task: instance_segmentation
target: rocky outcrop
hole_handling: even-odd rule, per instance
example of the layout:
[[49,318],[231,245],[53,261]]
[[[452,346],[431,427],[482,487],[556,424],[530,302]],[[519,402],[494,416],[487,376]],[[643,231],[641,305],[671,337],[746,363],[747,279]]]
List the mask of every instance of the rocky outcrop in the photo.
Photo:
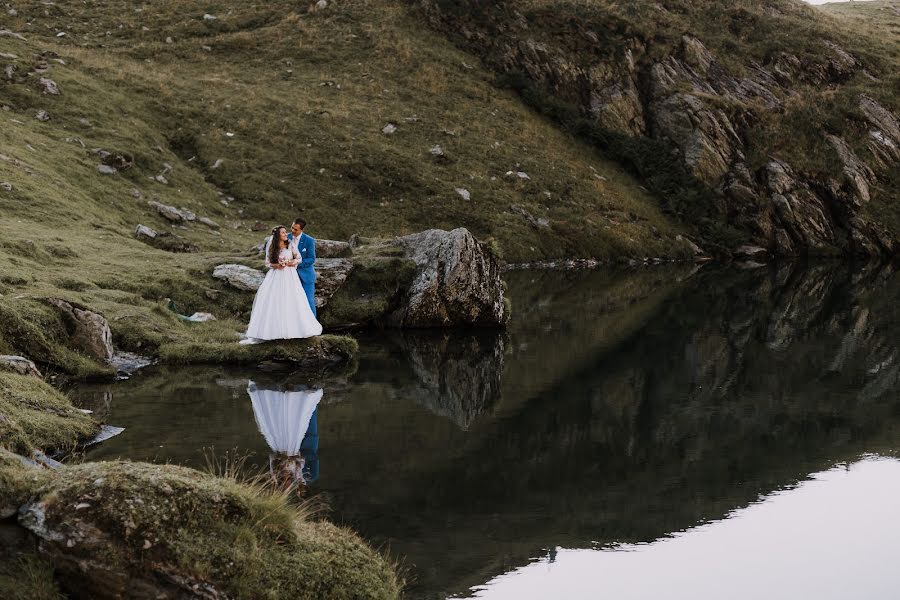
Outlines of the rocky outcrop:
[[63,300],[50,298],[46,301],[58,310],[65,324],[69,338],[70,346],[100,361],[108,362],[113,356],[112,334],[108,321],[101,315],[81,305]]
[[[640,28],[659,21],[656,12],[669,10],[665,4],[641,5],[626,13],[614,6],[586,8],[575,16],[565,6],[552,13],[507,1],[486,3],[475,0],[421,0],[420,4],[436,28],[451,35],[525,93],[530,102],[602,144],[606,153],[621,157],[667,203],[679,199],[671,208],[695,221],[716,221],[736,229],[744,238],[735,245],[761,246],[773,256],[822,255],[889,255],[897,252],[900,232],[887,229],[868,205],[877,193],[888,199],[897,189],[879,189],[900,166],[900,122],[894,111],[871,95],[858,95],[858,107],[865,124],[836,114],[847,123],[841,132],[822,125],[819,132],[800,131],[817,139],[815,153],[824,158],[811,159],[807,150],[788,149],[771,135],[772,121],[789,137],[793,113],[801,104],[828,104],[821,89],[834,90],[853,80],[876,81],[856,55],[826,37],[811,37],[808,54],[774,53],[762,63],[739,43],[729,49],[711,50],[697,34],[674,34],[681,24],[643,36]],[[786,27],[796,18],[815,19],[815,14],[787,15],[750,9],[745,17],[773,21],[766,26]],[[701,5],[682,9],[670,21],[708,19]],[[844,166],[835,172],[831,157]]]
[[402,327],[440,327],[452,325],[503,325],[508,318],[499,266],[497,261],[483,245],[467,230],[460,228],[451,231],[431,230],[399,238],[395,241],[416,264],[418,271],[405,294],[405,302],[389,316],[389,322]]

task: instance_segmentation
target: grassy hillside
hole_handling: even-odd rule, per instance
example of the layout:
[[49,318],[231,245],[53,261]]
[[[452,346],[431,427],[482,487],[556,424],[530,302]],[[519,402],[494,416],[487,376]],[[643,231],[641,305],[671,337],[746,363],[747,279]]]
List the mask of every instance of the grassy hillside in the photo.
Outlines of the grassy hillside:
[[[28,352],[23,340],[40,334],[46,353],[57,346],[51,314],[35,300],[52,295],[85,304],[110,319],[116,345],[138,351],[165,342],[230,341],[249,310],[249,296],[227,290],[209,276],[215,263],[258,261],[249,251],[272,225],[305,216],[315,237],[392,236],[430,228],[467,227],[510,262],[566,256],[626,257],[687,256],[690,248],[675,237],[683,232],[630,174],[523,105],[516,95],[493,86],[494,76],[470,56],[435,36],[405,2],[345,0],[318,11],[292,2],[153,2],[13,3],[1,26],[11,33],[0,35],[0,122],[0,224],[0,352]],[[166,245],[198,250],[181,254],[150,247],[132,238],[138,223],[172,235]],[[168,223],[148,202],[183,207],[217,224]],[[179,322],[164,299],[173,298],[181,314],[209,310],[221,319],[218,323],[194,328]],[[134,164],[114,174],[100,174],[101,150],[112,154],[106,161]],[[41,78],[55,81],[60,95],[47,94]],[[71,364],[72,357],[58,356],[49,362]],[[392,135],[381,131],[389,122],[397,128]],[[468,190],[471,200],[464,200],[456,188]]]

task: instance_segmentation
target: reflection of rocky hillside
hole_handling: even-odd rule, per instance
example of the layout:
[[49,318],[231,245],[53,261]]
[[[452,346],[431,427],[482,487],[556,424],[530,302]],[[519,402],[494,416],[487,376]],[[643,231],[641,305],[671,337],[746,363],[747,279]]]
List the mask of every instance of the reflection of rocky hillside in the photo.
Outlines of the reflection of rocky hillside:
[[[427,447],[406,447],[406,455],[366,486],[366,498],[360,503],[361,490],[343,489],[332,498],[338,512],[349,502],[352,521],[371,538],[390,539],[394,550],[442,569],[419,574],[418,594],[462,591],[553,546],[584,547],[596,543],[648,540],[712,519],[841,460],[895,448],[900,437],[900,380],[894,364],[900,323],[892,306],[900,290],[900,279],[884,271],[851,272],[846,270],[792,268],[703,276],[668,301],[643,327],[593,362],[523,404],[520,410],[493,420],[481,420],[468,436],[436,437]],[[348,441],[357,435],[343,428]],[[402,527],[394,518],[403,513]]]

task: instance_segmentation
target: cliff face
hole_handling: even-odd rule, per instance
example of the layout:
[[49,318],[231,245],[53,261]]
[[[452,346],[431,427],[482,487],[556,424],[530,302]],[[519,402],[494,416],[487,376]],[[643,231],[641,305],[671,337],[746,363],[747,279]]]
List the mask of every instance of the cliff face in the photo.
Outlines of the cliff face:
[[[742,3],[675,0],[625,7],[603,0],[587,2],[485,2],[478,0],[422,0],[421,5],[432,25],[478,56],[533,105],[634,170],[660,198],[665,208],[698,228],[708,243],[724,252],[750,242],[776,255],[887,255],[900,251],[896,172],[900,163],[896,55],[889,44],[866,37],[857,24],[835,20],[820,11],[789,0],[768,0],[746,8]],[[886,9],[877,18],[900,20],[900,10],[888,3]]]

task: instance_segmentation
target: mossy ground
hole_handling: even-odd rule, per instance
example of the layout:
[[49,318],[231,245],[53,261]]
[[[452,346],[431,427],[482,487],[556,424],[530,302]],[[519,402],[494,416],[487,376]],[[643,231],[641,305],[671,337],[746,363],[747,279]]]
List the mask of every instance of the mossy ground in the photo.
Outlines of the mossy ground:
[[[235,598],[397,598],[401,585],[391,565],[349,531],[316,519],[308,509],[291,503],[288,495],[265,487],[207,475],[182,467],[113,462],[86,464],[67,468],[64,477],[55,478],[37,490],[47,504],[46,513],[49,527],[56,527],[62,522],[85,521],[110,534],[115,541],[109,558],[125,568],[152,564],[216,586]],[[70,505],[81,502],[91,505],[75,514]],[[78,546],[65,552],[78,554]]]
[[61,393],[48,384],[38,378],[7,373],[0,373],[0,446],[24,455],[30,455],[34,449],[48,450],[73,448],[78,442],[97,434],[100,428],[98,423],[72,406],[71,402]]

